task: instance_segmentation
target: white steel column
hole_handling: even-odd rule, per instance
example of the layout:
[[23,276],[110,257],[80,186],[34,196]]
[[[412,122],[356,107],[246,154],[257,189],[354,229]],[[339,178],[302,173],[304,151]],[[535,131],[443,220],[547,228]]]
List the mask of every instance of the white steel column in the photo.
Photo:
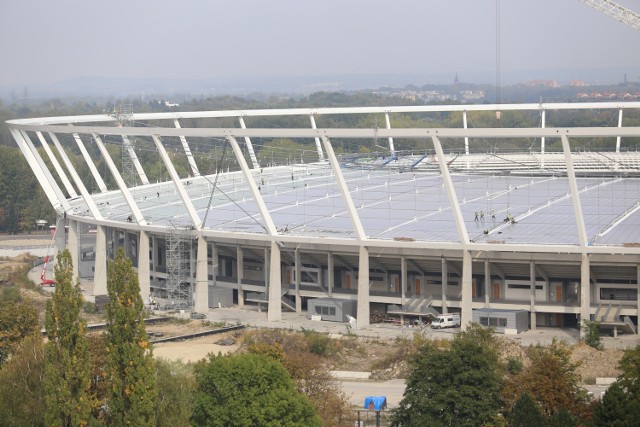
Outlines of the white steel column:
[[332,294],[334,281],[334,260],[332,252],[328,252],[327,255],[327,284],[328,294],[331,298]]
[[145,185],[149,184],[148,179],[143,169],[136,152],[127,135],[122,135],[123,144],[132,160],[142,184]]
[[88,152],[85,147],[83,142],[78,133],[74,133],[73,136],[80,151],[88,167],[91,172],[96,184],[101,192],[106,192],[107,190],[106,184],[104,182]]
[[68,229],[68,235],[67,248],[70,252],[73,268],[73,272],[72,283],[75,285],[79,280],[79,250],[78,227],[78,222],[75,220],[69,220]]
[[463,254],[462,276],[461,309],[461,328],[464,329],[471,323],[472,319],[472,259],[470,251],[464,249]]
[[190,217],[192,224],[195,228],[201,228],[202,222],[183,184],[161,141],[159,136],[153,135],[152,137],[160,155],[170,175],[176,189]]
[[[392,137],[388,137],[388,139],[389,149],[392,156],[395,154],[394,142]],[[385,112],[385,117],[386,127],[387,129],[391,129],[390,119],[389,115],[389,111]]]
[[588,244],[584,219],[582,212],[578,188],[572,161],[572,156],[568,139],[566,135],[561,135],[562,144],[567,170],[567,177],[569,182],[570,190],[572,197],[575,218],[581,247],[586,248],[587,244]]
[[98,135],[94,133],[92,135],[109,169],[130,209],[133,216],[138,224],[145,225],[146,221],[143,216],[121,175],[103,143]]
[[336,180],[337,180],[343,199],[353,225],[356,236],[359,242],[363,242],[366,238],[365,233],[348,188],[341,171],[339,163],[328,138],[324,135],[322,135],[323,143]]
[[[244,138],[251,161],[252,161],[253,169],[259,169],[260,167],[253,148],[250,137],[246,136]],[[242,129],[246,129],[246,126],[243,117],[239,117],[239,122]]]
[[49,135],[74,182],[94,218],[101,221],[103,218],[98,208],[83,182],[66,154],[57,137],[53,132],[49,132]]
[[267,321],[277,321],[281,320],[282,314],[282,305],[281,300],[282,296],[281,291],[281,256],[280,249],[276,241],[272,241],[270,249],[269,266],[269,273],[268,306]]
[[531,330],[536,330],[537,321],[535,304],[536,284],[536,275],[535,266],[534,262],[530,262],[530,287],[531,285],[530,294],[530,318]]
[[[545,164],[544,160],[545,150],[545,136],[541,137],[541,168],[544,168]],[[542,109],[541,114],[541,128],[545,128],[546,126],[546,110]]]
[[406,298],[406,292],[408,279],[407,274],[407,262],[406,257],[402,256],[401,259],[401,279],[400,277],[401,283],[401,304],[404,306]]
[[467,230],[461,212],[457,197],[446,162],[445,163],[444,155],[440,141],[438,137],[432,136],[434,146],[440,169],[451,207],[456,223],[458,233],[462,243],[466,244],[470,243]]
[[447,299],[448,279],[448,271],[446,258],[442,257],[441,260],[441,281],[442,303],[442,313],[447,315],[448,311]]
[[580,337],[584,336],[582,328],[582,322],[585,320],[590,321],[591,319],[590,315],[591,297],[590,272],[590,260],[587,254],[583,253],[581,259],[581,277],[580,300],[580,322],[579,326],[580,332]]
[[243,276],[244,265],[243,256],[243,250],[241,246],[237,246],[237,253],[236,257],[237,257],[236,263],[237,267],[237,275],[238,297],[238,306],[243,308],[244,304],[244,294],[242,282]]
[[194,308],[195,312],[204,313],[208,312],[209,307],[208,299],[208,259],[207,242],[204,236],[200,235],[197,239],[196,272],[196,283]]
[[61,193],[62,192],[55,192],[42,167],[44,165],[38,160],[39,156],[33,152],[29,145],[23,137],[21,132],[10,128],[10,131],[33,172],[44,191],[45,196],[48,198],[51,204],[56,211],[64,210],[66,212],[70,206],[66,203],[66,208],[64,207],[66,201]]
[[150,294],[150,255],[149,257],[150,242],[149,233],[141,230],[139,234],[138,255],[138,277],[141,295],[143,301],[148,301]]
[[484,264],[485,272],[485,282],[484,291],[485,307],[489,309],[490,303],[490,292],[492,284],[491,283],[491,273],[489,260],[485,260]]
[[[465,153],[468,157],[469,153],[469,138],[467,137],[464,138],[465,149]],[[463,111],[463,128],[466,129],[468,128],[467,121],[467,111]]]
[[[323,161],[325,160],[324,155],[321,144],[320,138],[316,136],[315,138],[315,142],[319,161]],[[309,115],[312,128],[313,129],[317,129],[315,119],[313,115]]]
[[271,236],[277,235],[277,231],[267,207],[259,191],[252,174],[244,157],[237,141],[235,137],[231,135],[227,137],[232,147],[237,161],[240,166],[250,190],[262,216],[267,233]]
[[[623,115],[623,109],[621,108],[619,109],[618,122],[618,127],[620,128],[622,127]],[[621,143],[621,136],[618,136],[616,140],[616,153],[620,153]]]
[[106,235],[105,226],[101,225],[97,225],[96,236],[95,261],[94,262],[93,295],[107,295],[107,262],[106,239]]
[[[200,176],[200,173],[187,141],[185,136],[180,135],[179,137],[181,142],[189,164],[192,172],[193,176],[196,177]],[[181,128],[180,124],[178,119],[174,119],[174,126],[179,129]]]
[[37,130],[36,134],[47,155],[58,175],[67,192],[71,198],[76,198],[77,196],[76,192],[68,178],[57,159],[50,148],[49,145],[41,132]]
[[369,250],[364,246],[360,246],[359,255],[358,281],[357,298],[357,327],[360,329],[369,326],[370,322],[370,310],[369,303],[370,305],[369,290]]
[[301,266],[300,253],[297,247],[294,253],[294,267],[295,271],[294,275],[295,285],[295,293],[296,309],[296,313],[300,313],[302,309],[301,307],[302,301],[300,294],[301,270]]

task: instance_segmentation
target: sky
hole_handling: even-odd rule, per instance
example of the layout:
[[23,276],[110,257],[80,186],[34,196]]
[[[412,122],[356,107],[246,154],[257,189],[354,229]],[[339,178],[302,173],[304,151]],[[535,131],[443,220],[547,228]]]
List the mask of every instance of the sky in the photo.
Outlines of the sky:
[[[496,0],[329,0],[315,1],[293,0],[186,0],[181,2],[164,0],[0,0],[0,88],[47,84],[83,77],[184,79],[211,79],[227,77],[360,75],[365,74],[449,74],[451,82],[456,72],[464,82],[466,76],[480,71],[496,80]],[[606,68],[640,70],[640,32],[620,23],[576,0],[500,0],[500,74],[508,77],[519,70]],[[619,0],[620,4],[640,13],[640,0]],[[629,79],[640,80],[640,71],[635,72]],[[541,70],[539,78],[549,78]]]

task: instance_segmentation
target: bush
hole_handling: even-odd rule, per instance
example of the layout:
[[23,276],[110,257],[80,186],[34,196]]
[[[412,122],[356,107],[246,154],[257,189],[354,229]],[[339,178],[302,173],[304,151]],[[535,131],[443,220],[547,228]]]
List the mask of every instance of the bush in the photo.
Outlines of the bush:
[[510,357],[507,361],[507,369],[510,374],[516,374],[522,371],[523,367],[523,363],[521,359],[516,357]]
[[308,346],[309,351],[314,354],[321,356],[327,356],[335,353],[335,347],[327,334],[317,332],[317,331],[302,329],[303,334]]
[[598,350],[602,350],[603,346],[601,342],[600,325],[599,321],[591,321],[584,319],[582,323],[583,341],[589,346]]

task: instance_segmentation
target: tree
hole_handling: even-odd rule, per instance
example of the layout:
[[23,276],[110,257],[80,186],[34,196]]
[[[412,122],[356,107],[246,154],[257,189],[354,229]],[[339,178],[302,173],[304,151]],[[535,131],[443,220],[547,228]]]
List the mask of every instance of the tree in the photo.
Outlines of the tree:
[[155,379],[155,365],[145,328],[143,313],[143,302],[141,298],[138,279],[129,259],[125,255],[121,247],[117,252],[114,262],[109,262],[107,284],[109,300],[107,307],[107,325],[105,333],[106,350],[108,354],[107,366],[108,400],[108,415],[111,424],[115,426],[133,425],[138,426],[153,426],[155,422],[154,405],[157,393]]
[[17,289],[10,287],[4,289],[0,301],[0,369],[8,359],[9,359],[17,345],[26,337],[38,330],[39,323],[37,310],[32,304],[16,299],[15,292],[9,289]]
[[47,304],[45,319],[45,327],[48,339],[45,349],[45,396],[46,410],[45,421],[47,425],[74,426],[82,426],[87,425],[90,414],[89,389],[90,384],[89,373],[89,354],[85,334],[86,322],[80,318],[83,301],[79,283],[73,284],[73,268],[70,251],[66,250],[58,255],[55,270],[56,287],[52,298]]
[[20,427],[24,426],[39,427],[44,426],[45,403],[44,392],[44,341],[39,331],[27,337],[17,345],[14,355],[0,371],[0,424],[7,427]]
[[156,361],[156,382],[158,391],[158,395],[156,401],[156,413],[157,427],[173,427],[190,425],[190,420],[192,412],[191,407],[195,390],[195,379],[191,365],[187,365],[180,361],[172,361],[161,359]]
[[525,392],[516,402],[512,410],[506,415],[507,427],[539,427],[544,425],[546,420],[536,403],[531,398],[529,394]]
[[456,335],[449,349],[442,349],[429,342],[423,345],[410,362],[411,369],[403,399],[393,413],[394,423],[405,427],[418,426],[480,426],[494,421],[501,405],[500,393],[501,385],[498,359],[491,330],[472,324],[467,330]]
[[602,350],[603,346],[601,342],[600,327],[600,322],[584,319],[582,323],[583,341],[589,346],[598,350]]
[[554,340],[550,346],[544,347],[539,346],[532,349],[531,365],[520,373],[510,377],[506,382],[503,394],[506,410],[510,411],[516,402],[524,393],[528,393],[540,408],[547,419],[556,414],[563,409],[580,418],[586,416],[588,397],[586,391],[579,386],[579,377],[576,371],[578,364],[571,362],[569,347],[563,341]]
[[195,366],[196,384],[192,420],[193,426],[216,426],[233,427],[256,426],[319,426],[323,424],[306,397],[296,391],[294,383],[283,366],[278,362],[267,356],[248,353],[234,356],[219,356],[209,355],[208,360],[201,361]]

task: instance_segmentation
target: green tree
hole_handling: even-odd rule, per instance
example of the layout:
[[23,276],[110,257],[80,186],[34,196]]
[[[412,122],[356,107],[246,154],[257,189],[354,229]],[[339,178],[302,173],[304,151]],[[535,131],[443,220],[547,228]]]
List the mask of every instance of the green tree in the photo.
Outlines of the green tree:
[[584,319],[582,323],[583,341],[589,346],[596,349],[601,350],[603,346],[601,342],[600,325],[599,321],[593,321]]
[[130,261],[125,255],[121,247],[116,254],[115,260],[109,263],[107,285],[109,300],[107,307],[107,325],[105,333],[106,348],[108,355],[107,367],[108,399],[108,410],[110,423],[115,426],[153,426],[155,422],[154,406],[157,393],[155,379],[155,365],[144,324],[143,309],[143,302],[141,298],[138,279]]
[[192,420],[193,425],[212,427],[218,426],[231,427],[258,426],[287,426],[294,427],[323,425],[307,397],[297,392],[294,383],[282,364],[267,356],[248,353],[234,356],[219,356],[209,355],[208,360],[201,361],[195,366],[196,384]]
[[156,401],[156,418],[157,422],[156,427],[169,427],[186,426],[190,425],[191,411],[191,407],[195,390],[195,379],[192,366],[179,361],[172,361],[160,359],[156,361],[156,381],[158,393]]
[[429,342],[422,346],[417,354],[410,362],[412,368],[403,398],[393,414],[394,423],[407,427],[416,426],[480,426],[494,421],[501,405],[500,393],[501,387],[501,379],[497,354],[495,350],[495,342],[491,331],[473,323],[467,330],[456,335],[449,349],[441,349]]
[[514,404],[524,393],[528,393],[534,401],[538,404],[546,418],[553,416],[563,409],[580,418],[586,416],[588,398],[586,390],[579,386],[579,377],[575,370],[579,366],[570,359],[571,350],[564,342],[555,340],[547,347],[537,346],[532,349],[531,360],[531,365],[520,373],[509,377],[505,385],[503,394],[506,410],[510,411]]
[[45,403],[44,392],[44,342],[41,334],[37,332],[27,337],[17,345],[14,355],[0,371],[0,424],[7,427],[21,427],[25,426],[36,427],[44,426]]
[[47,304],[45,319],[45,327],[48,339],[45,349],[45,395],[46,411],[45,420],[47,425],[72,426],[86,426],[90,415],[89,388],[89,354],[85,334],[86,322],[80,318],[83,300],[79,283],[73,284],[73,268],[70,251],[66,250],[57,256],[55,271],[56,286],[52,298]]
[[16,347],[24,338],[38,330],[39,323],[37,310],[32,304],[22,301],[21,298],[16,298],[14,287],[8,287],[2,291],[2,299],[0,299],[0,369],[10,357]]
[[516,402],[512,410],[506,415],[506,425],[509,427],[540,427],[544,425],[546,420],[544,416],[537,405],[533,400],[528,393],[525,392]]

